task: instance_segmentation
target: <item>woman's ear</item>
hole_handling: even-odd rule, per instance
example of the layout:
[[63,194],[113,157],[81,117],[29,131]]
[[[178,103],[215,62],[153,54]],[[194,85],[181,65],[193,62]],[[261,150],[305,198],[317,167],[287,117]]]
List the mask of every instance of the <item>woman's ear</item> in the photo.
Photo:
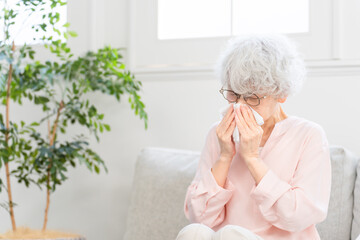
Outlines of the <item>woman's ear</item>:
[[280,98],[277,100],[278,102],[283,103],[287,100],[287,96],[283,97],[285,98]]

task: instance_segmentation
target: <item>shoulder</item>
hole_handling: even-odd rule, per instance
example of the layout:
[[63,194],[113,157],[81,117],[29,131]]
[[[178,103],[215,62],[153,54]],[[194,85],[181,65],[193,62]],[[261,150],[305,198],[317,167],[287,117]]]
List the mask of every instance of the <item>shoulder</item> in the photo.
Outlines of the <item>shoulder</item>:
[[291,128],[293,132],[299,136],[303,136],[307,142],[316,141],[320,141],[327,144],[327,136],[325,131],[323,127],[318,123],[314,121],[301,117],[296,117],[295,115],[294,119],[295,119],[292,124],[290,130]]
[[294,120],[291,127],[295,129],[296,130],[311,133],[325,133],[325,132],[322,126],[318,123],[308,119],[301,117],[293,116]]

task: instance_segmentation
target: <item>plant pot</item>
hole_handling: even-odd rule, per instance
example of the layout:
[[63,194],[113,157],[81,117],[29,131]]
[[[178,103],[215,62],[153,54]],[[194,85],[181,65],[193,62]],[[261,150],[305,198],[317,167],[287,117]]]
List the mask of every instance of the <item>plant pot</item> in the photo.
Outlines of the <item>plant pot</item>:
[[[29,239],[27,238],[15,239],[10,239],[12,240],[86,240],[86,238],[84,237],[80,237],[76,238],[38,238],[34,239],[34,238]],[[1,239],[11,240],[9,239],[9,238],[0,238]]]
[[12,231],[8,231],[8,232],[4,234],[0,234],[0,240],[2,239],[11,240],[86,240],[86,237],[77,234],[62,232],[63,231],[45,230],[47,231],[43,232],[40,230],[34,230],[27,227],[18,227],[16,233],[16,234]]
[[[59,237],[61,238],[35,238],[37,239],[32,238],[30,239],[26,238],[16,239],[10,239],[13,240],[86,240],[86,238],[85,237],[71,238],[63,238]],[[6,240],[11,240],[7,238]],[[2,239],[1,237],[0,239]]]

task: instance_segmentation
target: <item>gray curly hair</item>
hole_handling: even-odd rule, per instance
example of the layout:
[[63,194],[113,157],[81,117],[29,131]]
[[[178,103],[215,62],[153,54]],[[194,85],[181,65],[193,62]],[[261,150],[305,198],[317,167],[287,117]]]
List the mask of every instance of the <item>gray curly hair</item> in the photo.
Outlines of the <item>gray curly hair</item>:
[[239,94],[249,95],[253,93],[261,95],[269,95],[275,98],[282,98],[287,96],[294,95],[300,91],[306,76],[306,68],[302,57],[297,50],[297,45],[284,35],[278,34],[252,34],[244,36],[236,37],[229,40],[228,44],[215,66],[215,71],[219,78],[223,87],[234,91]]

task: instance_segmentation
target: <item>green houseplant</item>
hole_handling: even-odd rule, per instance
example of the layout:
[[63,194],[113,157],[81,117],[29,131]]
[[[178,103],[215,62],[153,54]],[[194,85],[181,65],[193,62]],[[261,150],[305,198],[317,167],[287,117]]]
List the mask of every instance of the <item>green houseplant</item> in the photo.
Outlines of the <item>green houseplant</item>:
[[[27,187],[33,184],[46,191],[47,201],[42,232],[45,232],[48,220],[47,216],[50,203],[50,194],[67,179],[66,174],[68,167],[77,167],[77,162],[86,165],[89,170],[99,173],[101,168],[107,169],[105,163],[98,154],[91,149],[85,135],[78,135],[69,140],[66,130],[69,125],[76,124],[89,129],[99,142],[99,133],[110,130],[110,126],[103,121],[104,116],[86,97],[88,93],[97,92],[113,96],[119,101],[122,94],[129,94],[128,100],[135,112],[145,123],[145,129],[147,129],[147,114],[144,110],[145,106],[138,93],[141,89],[141,82],[135,80],[133,74],[126,70],[122,60],[121,49],[115,49],[107,46],[95,52],[88,51],[84,56],[75,57],[65,41],[70,37],[75,37],[76,33],[69,30],[69,23],[60,24],[61,15],[56,11],[57,7],[65,5],[63,0],[17,0],[15,4],[9,5],[6,0],[1,7],[0,19],[4,27],[4,36],[0,43],[0,100],[2,105],[0,115],[0,170],[4,169],[6,173],[6,179],[0,179],[0,194],[7,192],[9,201],[0,205],[9,212],[13,233],[17,230],[14,211],[15,202],[12,197],[11,184],[11,176]],[[40,40],[56,60],[43,62],[36,60],[36,52],[31,45],[25,44],[19,46],[15,44],[17,40],[11,30],[20,14],[20,10],[28,16],[41,13],[41,20],[30,27],[34,32],[41,33],[41,37],[36,37],[32,40]],[[41,108],[44,115],[37,121],[30,123],[20,119],[10,119],[9,114],[12,103],[21,105],[24,99]],[[47,127],[47,133],[44,137],[40,132],[40,127]],[[48,34],[50,28],[56,33],[57,38]],[[59,140],[58,135],[63,135],[64,142]],[[14,170],[10,172],[9,167],[12,163]]]

